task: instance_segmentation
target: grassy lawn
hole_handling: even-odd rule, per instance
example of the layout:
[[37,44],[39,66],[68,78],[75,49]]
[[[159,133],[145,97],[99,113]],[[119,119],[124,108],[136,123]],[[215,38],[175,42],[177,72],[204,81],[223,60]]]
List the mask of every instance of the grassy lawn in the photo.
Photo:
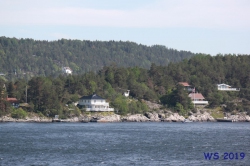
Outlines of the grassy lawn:
[[219,118],[224,118],[224,116],[223,112],[219,106],[218,108],[211,110],[211,116],[216,119]]

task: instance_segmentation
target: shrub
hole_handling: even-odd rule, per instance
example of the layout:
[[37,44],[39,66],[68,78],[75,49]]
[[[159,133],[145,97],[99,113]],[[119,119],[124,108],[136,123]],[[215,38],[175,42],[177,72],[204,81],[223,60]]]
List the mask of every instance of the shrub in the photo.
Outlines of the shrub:
[[27,112],[22,109],[23,108],[20,108],[13,110],[11,114],[11,116],[12,118],[23,119],[27,116]]
[[75,107],[71,112],[72,115],[75,116],[80,116],[81,112],[79,108],[77,107]]

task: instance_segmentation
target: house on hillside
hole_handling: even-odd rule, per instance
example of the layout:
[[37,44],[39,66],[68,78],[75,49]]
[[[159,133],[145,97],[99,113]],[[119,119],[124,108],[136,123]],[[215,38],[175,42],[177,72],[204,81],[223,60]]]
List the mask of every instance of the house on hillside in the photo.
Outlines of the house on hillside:
[[205,99],[201,93],[190,93],[188,96],[191,98],[192,102],[196,105],[208,105],[208,101],[205,101]]
[[193,90],[194,89],[190,86],[192,85],[190,85],[186,82],[178,82],[180,83],[177,83],[181,85],[185,87],[183,88],[189,92],[192,92]]
[[62,72],[65,74],[72,74],[73,71],[72,71],[70,67],[62,67]]
[[223,83],[224,84],[217,84],[217,86],[218,90],[223,91],[240,91],[240,88],[231,88],[231,86]]
[[83,107],[87,110],[85,111],[95,111],[99,112],[100,110],[100,112],[109,111],[114,111],[114,108],[110,108],[109,105],[109,104],[105,99],[101,97],[96,94],[92,94],[94,95],[84,96],[79,99],[78,106]]
[[19,107],[19,101],[15,98],[7,98],[6,101],[10,103],[12,106],[12,107],[17,108]]
[[128,97],[129,96],[130,90],[128,90],[122,94],[125,95],[123,96]]

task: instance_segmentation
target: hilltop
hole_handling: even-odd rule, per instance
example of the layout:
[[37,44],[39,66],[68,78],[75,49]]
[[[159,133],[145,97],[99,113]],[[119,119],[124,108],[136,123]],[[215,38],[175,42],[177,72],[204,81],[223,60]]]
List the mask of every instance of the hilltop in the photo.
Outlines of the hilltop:
[[62,66],[68,66],[73,70],[73,74],[82,74],[91,71],[95,72],[101,69],[105,66],[115,65],[118,67],[133,67],[137,66],[142,68],[149,69],[152,63],[159,65],[165,66],[172,62],[179,62],[187,58],[194,56],[195,54],[188,51],[180,51],[168,48],[160,45],[148,46],[126,41],[127,42],[119,41],[104,41],[72,40],[63,39],[55,41],[42,41],[31,39],[18,39],[14,38],[0,37],[0,74],[4,74],[7,79],[25,78],[29,79],[34,76],[57,76],[62,73]]

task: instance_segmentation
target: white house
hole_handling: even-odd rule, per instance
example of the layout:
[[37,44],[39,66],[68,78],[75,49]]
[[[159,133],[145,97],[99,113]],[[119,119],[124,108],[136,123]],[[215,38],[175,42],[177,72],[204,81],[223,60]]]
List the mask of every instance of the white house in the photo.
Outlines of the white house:
[[123,96],[128,97],[129,96],[130,90],[128,90],[122,94],[125,95]]
[[86,111],[114,111],[114,108],[111,108],[110,109],[108,101],[107,103],[106,100],[99,96],[95,94],[87,96],[80,97],[82,98],[79,99],[78,105],[81,106],[85,107]]
[[240,88],[231,88],[231,86],[223,83],[224,84],[217,84],[218,90],[223,91],[240,91]]
[[208,105],[208,101],[205,101],[205,99],[201,93],[190,93],[188,96],[191,98],[192,102],[196,105]]
[[72,74],[73,71],[69,68],[71,67],[62,67],[62,72],[66,74]]

